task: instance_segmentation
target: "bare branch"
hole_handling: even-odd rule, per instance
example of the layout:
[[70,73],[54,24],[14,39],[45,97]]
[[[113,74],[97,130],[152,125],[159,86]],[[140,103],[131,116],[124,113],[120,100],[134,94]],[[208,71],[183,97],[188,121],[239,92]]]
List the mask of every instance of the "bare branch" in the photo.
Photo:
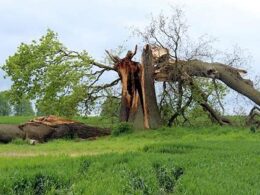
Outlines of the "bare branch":
[[116,71],[116,69],[114,67],[108,66],[98,62],[94,61],[93,63],[92,61],[92,64],[100,68],[102,68],[106,70],[111,70]]
[[107,50],[105,50],[105,51],[113,62],[116,63],[118,63],[120,60],[121,59],[117,56],[110,54],[111,53]]

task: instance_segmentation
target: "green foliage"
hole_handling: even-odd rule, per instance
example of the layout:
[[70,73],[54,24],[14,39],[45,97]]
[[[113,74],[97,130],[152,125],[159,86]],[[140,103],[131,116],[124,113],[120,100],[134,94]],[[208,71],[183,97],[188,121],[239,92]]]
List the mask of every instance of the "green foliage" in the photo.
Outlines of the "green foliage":
[[168,122],[172,115],[175,113],[176,109],[173,109],[173,107],[170,102],[166,101],[162,102],[162,103],[160,107],[160,113],[163,123],[163,124],[167,125]]
[[30,100],[23,98],[21,98],[20,101],[15,104],[13,109],[14,111],[14,115],[17,116],[33,116],[35,114],[33,110],[32,105],[30,101]]
[[[188,96],[192,95],[192,100],[189,106],[185,109],[184,113],[188,121],[186,121],[181,114],[177,118],[174,122],[174,125],[196,125],[200,123],[203,125],[211,123],[212,121],[207,112],[203,110],[200,104],[203,100],[201,93],[202,91],[206,95],[208,104],[218,112],[223,112],[221,107],[220,102],[222,103],[225,97],[228,92],[227,86],[222,83],[216,81],[215,85],[211,80],[203,78],[193,78],[194,85],[199,86],[199,91],[195,89],[191,91],[189,87],[183,85],[183,94],[187,94],[182,97],[182,108],[188,101],[187,95]],[[166,85],[166,91],[163,91],[159,96],[162,100],[160,103],[160,110],[161,116],[166,126],[169,120],[177,111],[177,104],[179,100],[179,95],[176,93],[178,85],[174,83],[170,85]]]
[[102,105],[101,108],[102,109],[100,115],[101,117],[112,118],[117,118],[119,117],[120,105],[120,99],[112,97],[108,96]]
[[11,144],[20,145],[24,145],[28,144],[27,141],[19,138],[12,140]]
[[68,185],[68,182],[64,181],[63,178],[60,178],[56,176],[41,174],[43,173],[35,173],[37,174],[27,177],[20,177],[16,178],[13,184],[12,188],[12,192],[15,194],[24,194],[24,195],[28,194],[32,194],[43,195],[48,193],[49,192],[64,188]]
[[1,116],[0,119],[0,124],[19,124],[24,123],[32,119],[34,117],[32,116]]
[[250,132],[252,133],[256,133],[256,127],[252,126],[251,128],[250,126]]
[[79,171],[81,174],[86,174],[91,164],[91,161],[88,159],[83,159],[80,164]]
[[9,116],[11,113],[11,106],[9,100],[8,93],[7,91],[3,91],[1,92],[0,93],[0,116]]
[[113,129],[112,134],[114,136],[118,136],[124,134],[128,134],[132,132],[133,132],[133,125],[127,122],[122,122],[120,123]]
[[91,73],[91,59],[86,51],[79,53],[69,51],[58,39],[57,34],[50,30],[48,30],[46,35],[42,36],[38,42],[34,40],[28,44],[22,43],[15,54],[9,57],[3,67],[3,69],[13,82],[11,89],[11,99],[15,102],[19,102],[20,98],[23,97],[36,100],[36,107],[42,112],[46,114],[53,114],[71,116],[77,114],[79,104],[83,102],[86,97],[88,82],[95,77]]
[[161,153],[178,154],[176,153],[181,154],[189,152],[194,149],[194,146],[190,145],[178,144],[156,144],[154,145],[149,145],[149,147],[144,147],[143,150],[145,152],[157,152]]
[[183,174],[183,169],[178,167],[178,168],[169,168],[159,164],[155,163],[154,166],[156,173],[156,177],[157,175],[159,185],[162,191],[166,192],[167,193],[173,192],[175,185],[180,176]]

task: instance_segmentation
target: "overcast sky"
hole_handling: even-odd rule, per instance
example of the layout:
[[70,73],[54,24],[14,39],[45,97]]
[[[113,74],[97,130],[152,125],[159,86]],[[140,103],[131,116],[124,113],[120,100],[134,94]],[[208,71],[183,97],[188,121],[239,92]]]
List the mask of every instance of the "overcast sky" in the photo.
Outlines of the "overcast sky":
[[[34,39],[37,39],[45,33],[48,27],[58,33],[61,41],[70,49],[79,50],[86,49],[95,59],[102,59],[105,49],[112,49],[123,43],[129,39],[130,32],[129,27],[134,25],[137,26],[144,26],[149,21],[149,17],[151,13],[155,15],[162,11],[169,13],[169,7],[174,4],[183,5],[192,35],[198,36],[206,33],[219,39],[217,46],[224,50],[231,48],[235,45],[237,45],[244,49],[252,56],[251,69],[256,75],[260,75],[260,1],[256,0],[183,0],[130,0],[126,1],[120,0],[96,0],[92,1],[88,0],[0,0],[0,24],[1,28],[0,33],[0,64],[4,63],[8,56],[14,54],[18,45],[22,42],[28,42]],[[0,71],[0,90],[4,90],[10,88],[11,82],[7,79],[3,79],[4,72]],[[130,40],[125,45],[131,49],[134,47],[134,42]]]

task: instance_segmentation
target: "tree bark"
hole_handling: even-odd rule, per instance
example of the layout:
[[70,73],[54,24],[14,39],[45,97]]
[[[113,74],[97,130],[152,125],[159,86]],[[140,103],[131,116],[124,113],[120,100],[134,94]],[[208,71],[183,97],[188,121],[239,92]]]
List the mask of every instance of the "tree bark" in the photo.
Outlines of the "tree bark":
[[[122,95],[120,117],[120,121],[133,122],[135,128],[157,128],[161,126],[162,122],[157,104],[154,84],[154,80],[172,82],[186,81],[194,77],[203,77],[217,79],[221,81],[234,90],[250,99],[258,105],[260,105],[260,92],[254,88],[252,81],[242,78],[241,74],[247,72],[221,63],[209,63],[197,60],[182,61],[184,60],[172,61],[167,52],[158,53],[157,58],[154,54],[154,49],[152,49],[150,45],[146,45],[143,51],[141,64],[137,62],[132,61],[133,56],[136,54],[137,46],[134,52],[128,51],[128,52],[125,58],[121,59],[108,53],[114,64],[113,70],[118,72],[122,85]],[[229,120],[221,116],[208,104],[207,99],[203,93],[200,93],[201,100],[198,100],[201,106],[209,113],[212,118],[221,124],[230,124]],[[191,87],[194,88],[193,84],[191,82]]]
[[89,126],[80,122],[72,120],[64,119],[56,116],[50,115],[51,116],[38,117],[25,123],[26,124],[19,125],[19,129],[20,128],[22,132],[24,132],[27,139],[32,139],[36,140],[40,142],[45,142],[51,139],[68,138],[76,138],[87,139],[91,138],[91,139],[102,136],[109,135],[111,130],[107,129],[98,127]]
[[142,110],[140,104],[139,105],[137,111],[133,110],[133,112],[130,119],[133,123],[136,128],[149,128],[154,129],[158,128],[162,126],[162,122],[157,103],[154,82],[154,73],[153,58],[151,49],[150,45],[146,45],[144,48],[142,55],[141,70],[141,86],[142,92],[141,90],[142,95],[140,97],[140,102],[144,101],[143,102]]
[[132,59],[137,50],[133,53],[129,51],[125,58],[118,60],[115,64],[116,69],[120,77],[122,85],[122,94],[120,116],[120,121],[132,122],[135,128],[145,128],[147,129],[152,128],[157,128],[162,125],[162,121],[160,116],[156,98],[154,83],[154,73],[153,58],[150,46],[146,45],[143,51],[141,64],[137,62],[132,61]]
[[187,73],[190,77],[194,77],[198,76],[199,77],[214,78],[222,81],[228,86],[239,93],[247,97],[258,105],[260,105],[260,92],[255,89],[251,80],[243,79],[241,75],[242,73],[246,73],[246,71],[235,68],[224,64],[218,63],[209,63],[198,60],[192,60],[190,61],[178,61],[178,64],[174,62],[165,62],[158,65],[155,73],[155,79],[159,81],[177,81],[179,76],[177,70],[177,66],[179,63],[182,64],[183,72]]
[[15,139],[24,139],[25,137],[25,133],[16,125],[4,124],[0,124],[0,143],[8,143]]

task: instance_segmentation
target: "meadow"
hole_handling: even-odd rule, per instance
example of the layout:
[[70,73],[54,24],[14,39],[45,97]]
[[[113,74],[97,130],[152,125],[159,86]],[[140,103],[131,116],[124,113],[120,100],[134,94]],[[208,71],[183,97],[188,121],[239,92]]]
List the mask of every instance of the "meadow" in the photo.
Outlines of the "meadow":
[[[168,128],[164,127],[156,130],[140,130],[118,136],[110,136],[99,138],[95,140],[55,140],[44,144],[30,145],[23,141],[17,140],[9,144],[0,144],[0,194],[101,194],[200,194],[260,194],[260,132],[252,133],[249,128],[210,126],[206,127],[178,127]],[[27,121],[30,117],[1,117],[0,123],[16,124]],[[114,127],[108,121],[97,118],[79,119],[89,124]]]

